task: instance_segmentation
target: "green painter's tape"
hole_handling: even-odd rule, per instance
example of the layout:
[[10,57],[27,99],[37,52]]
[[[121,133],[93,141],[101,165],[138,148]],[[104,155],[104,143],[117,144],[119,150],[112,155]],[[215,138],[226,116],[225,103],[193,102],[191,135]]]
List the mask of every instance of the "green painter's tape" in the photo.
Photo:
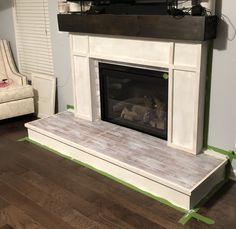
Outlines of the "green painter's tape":
[[166,81],[169,77],[168,73],[164,73],[163,76],[163,77]]
[[192,216],[192,218],[194,218],[199,221],[200,221],[209,225],[211,225],[215,224],[215,221],[212,219],[208,217],[202,215],[198,213],[193,213]]
[[191,210],[187,212],[178,222],[183,225],[184,225],[192,218],[193,214],[194,211],[195,213],[195,210]]
[[27,137],[25,137],[17,140],[18,142],[29,141],[29,138]]
[[213,53],[213,42],[209,42],[208,55],[206,75],[206,85],[205,100],[204,125],[204,131],[203,144],[206,149],[208,142],[209,125],[210,107],[211,90],[212,78],[212,71]]
[[57,154],[57,155],[62,157],[66,159],[70,159],[71,160],[72,158],[61,153],[55,150],[53,150],[53,149],[39,143],[28,138],[29,137],[24,137],[24,138],[17,140],[20,142],[27,141],[40,147],[55,154]]
[[236,159],[236,155],[234,151],[229,151],[223,150],[213,146],[208,146],[207,149],[212,150],[216,152],[224,155],[228,157],[230,161],[231,162]]
[[67,105],[67,110],[70,110],[68,109],[74,110],[74,106],[72,105]]
[[183,216],[178,222],[183,225],[185,225],[189,220],[193,218],[204,223],[209,225],[213,225],[215,222],[215,221],[198,213],[194,210],[191,210]]
[[[209,224],[214,224],[214,220],[213,220],[198,213],[197,213],[200,209],[201,208],[197,208],[189,211],[179,207],[173,204],[167,200],[142,190],[130,184],[111,175],[96,168],[92,166],[72,158],[73,157],[66,156],[61,153],[46,146],[36,142],[32,140],[27,137],[17,140],[20,141],[27,141],[43,148],[49,151],[66,159],[73,161],[78,164],[94,171],[115,181],[121,184],[147,196],[151,198],[180,212],[185,214],[178,222],[183,225],[185,225],[189,220],[193,218],[204,223]],[[216,191],[216,187],[214,190]],[[210,194],[208,197],[209,198]]]

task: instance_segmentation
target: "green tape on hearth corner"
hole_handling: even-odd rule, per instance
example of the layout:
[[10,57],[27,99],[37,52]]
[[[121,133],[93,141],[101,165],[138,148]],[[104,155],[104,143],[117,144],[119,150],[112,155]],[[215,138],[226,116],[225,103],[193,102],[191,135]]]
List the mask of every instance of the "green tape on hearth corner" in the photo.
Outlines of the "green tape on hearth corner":
[[66,156],[63,154],[53,149],[39,143],[28,138],[29,137],[25,137],[23,138],[18,140],[19,142],[26,141],[27,141],[40,147],[59,156],[64,157],[62,158],[68,159],[82,166],[92,170],[115,181],[129,188],[157,201],[174,209],[182,213],[184,213],[184,215],[178,222],[184,225],[191,219],[193,218],[206,224],[214,224],[214,220],[213,220],[198,213],[197,212],[200,208],[195,209],[189,211],[175,205],[163,198],[154,195],[148,192],[142,190],[133,185],[126,182],[94,167],[85,163],[72,158],[73,157]]
[[214,152],[219,153],[228,157],[231,163],[233,160],[236,160],[236,155],[234,151],[229,151],[231,150],[227,151],[213,146],[208,145],[207,149],[209,150],[216,151]]

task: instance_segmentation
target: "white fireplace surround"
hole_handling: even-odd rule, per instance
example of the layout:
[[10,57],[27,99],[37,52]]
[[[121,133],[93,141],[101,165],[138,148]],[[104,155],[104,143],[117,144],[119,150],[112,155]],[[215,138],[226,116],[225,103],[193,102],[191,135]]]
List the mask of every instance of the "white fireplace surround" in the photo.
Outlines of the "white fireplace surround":
[[207,55],[207,43],[196,43],[165,40],[116,37],[100,35],[86,35],[85,34],[70,34],[70,38],[72,62],[75,110],[75,116],[84,119],[92,121],[100,119],[100,103],[99,82],[98,63],[103,62],[149,69],[160,69],[169,73],[169,87],[168,91],[169,95],[168,106],[168,133],[167,144],[172,147],[180,149],[193,154],[197,154],[202,151],[203,133],[204,107]]

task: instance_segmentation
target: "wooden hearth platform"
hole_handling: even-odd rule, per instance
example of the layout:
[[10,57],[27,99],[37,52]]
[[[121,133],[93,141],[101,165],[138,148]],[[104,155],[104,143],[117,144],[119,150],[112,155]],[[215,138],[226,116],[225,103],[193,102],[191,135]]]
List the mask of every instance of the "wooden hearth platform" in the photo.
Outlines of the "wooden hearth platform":
[[73,113],[69,112],[64,112],[53,116],[28,123],[26,125],[30,139],[47,146],[65,155],[94,167],[152,194],[166,199],[176,205],[186,209],[191,209],[218,183],[224,179],[225,166],[227,162],[226,158],[218,158],[205,154],[201,154],[197,156],[178,150],[168,147],[164,141],[152,136],[106,122],[100,121],[91,122],[74,117]]

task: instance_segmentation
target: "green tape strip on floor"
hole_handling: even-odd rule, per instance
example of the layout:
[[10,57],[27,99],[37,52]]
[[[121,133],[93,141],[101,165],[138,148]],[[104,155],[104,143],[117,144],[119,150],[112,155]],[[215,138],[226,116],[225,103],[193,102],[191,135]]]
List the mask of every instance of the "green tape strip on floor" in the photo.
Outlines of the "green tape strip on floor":
[[213,225],[215,222],[215,221],[198,213],[197,214],[197,210],[191,210],[183,216],[178,222],[183,225],[184,225],[190,220],[193,218],[204,223],[209,225]]
[[184,226],[187,222],[193,218],[204,223],[209,225],[214,224],[214,220],[213,220],[198,213],[197,213],[200,209],[201,208],[197,208],[193,210],[186,210],[173,204],[167,200],[163,198],[154,195],[150,193],[144,191],[136,187],[107,173],[97,169],[94,167],[82,162],[65,155],[55,150],[30,139],[27,137],[25,137],[18,140],[20,142],[27,141],[40,147],[46,150],[62,157],[66,159],[68,159],[82,166],[92,170],[115,181],[142,194],[151,198],[178,211],[185,214],[184,215],[178,222]]
[[215,186],[206,197],[204,197],[196,207],[195,209],[191,210],[182,217],[178,222],[183,225],[185,225],[191,218],[195,218],[197,220],[205,223],[209,225],[211,225],[215,223],[216,222],[212,219],[208,217],[206,217],[198,213],[198,212],[205,203],[216,193],[223,187],[228,180],[228,174],[226,171],[226,176],[224,180]]

